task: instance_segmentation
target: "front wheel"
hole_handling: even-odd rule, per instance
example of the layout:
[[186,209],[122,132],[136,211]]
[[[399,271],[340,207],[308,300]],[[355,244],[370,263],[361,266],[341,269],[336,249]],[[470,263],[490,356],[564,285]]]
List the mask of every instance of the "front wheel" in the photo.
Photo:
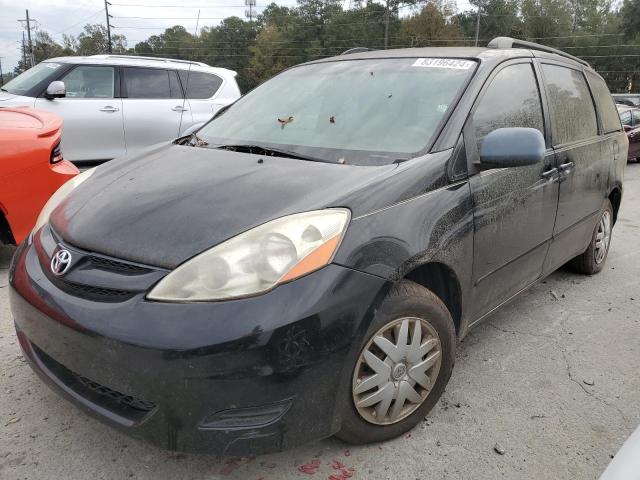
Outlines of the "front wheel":
[[613,209],[610,201],[607,200],[601,214],[593,233],[591,241],[586,251],[582,254],[574,258],[571,262],[571,266],[579,273],[590,275],[600,272],[604,266],[608,253],[611,241],[613,222]]
[[453,370],[455,351],[455,328],[450,313],[440,299],[430,291],[414,282],[402,281],[392,288],[377,313],[364,339],[352,371],[349,405],[345,412],[341,429],[336,435],[344,441],[358,444],[388,440],[404,433],[420,422],[436,403],[442,394]]

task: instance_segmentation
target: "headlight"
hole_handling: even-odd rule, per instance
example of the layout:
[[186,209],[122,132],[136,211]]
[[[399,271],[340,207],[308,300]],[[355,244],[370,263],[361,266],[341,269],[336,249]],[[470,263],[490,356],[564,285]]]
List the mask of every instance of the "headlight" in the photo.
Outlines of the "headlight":
[[206,301],[223,300],[265,293],[278,285],[295,279],[319,269],[331,262],[343,236],[350,218],[349,210],[340,208],[314,211],[286,216],[264,224],[228,240],[202,253],[183,264],[166,276],[152,289],[147,298],[153,300],[173,302]]
[[38,231],[43,225],[47,223],[52,212],[74,189],[90,177],[96,168],[92,168],[83,172],[64,183],[49,199],[42,209],[38,217],[35,225],[32,231],[34,233]]

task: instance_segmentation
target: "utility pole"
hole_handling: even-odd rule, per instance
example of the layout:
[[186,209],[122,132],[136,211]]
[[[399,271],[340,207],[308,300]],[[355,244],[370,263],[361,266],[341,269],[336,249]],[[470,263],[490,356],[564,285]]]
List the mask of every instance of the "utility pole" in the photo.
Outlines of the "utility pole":
[[26,54],[25,35],[23,30],[22,35],[22,48],[23,64],[26,69],[27,63]]
[[105,7],[106,23],[107,30],[108,44],[108,53],[110,54],[112,53],[112,49],[111,30],[110,20],[111,14],[110,16],[108,9],[108,5],[112,5],[106,0],[104,2]]
[[33,48],[31,36],[31,29],[30,22],[29,11],[27,8],[26,13],[26,23],[27,29],[28,43],[29,59],[30,65],[32,68],[35,64],[35,61],[33,52]]
[[256,0],[245,0],[245,4],[248,8],[245,11],[245,16],[248,17],[250,22],[253,21],[253,17],[254,13],[253,10],[256,6]]
[[480,18],[481,14],[480,11],[480,7],[478,7],[477,16],[476,26],[475,39],[475,45],[477,48],[478,44],[479,37],[480,23]]

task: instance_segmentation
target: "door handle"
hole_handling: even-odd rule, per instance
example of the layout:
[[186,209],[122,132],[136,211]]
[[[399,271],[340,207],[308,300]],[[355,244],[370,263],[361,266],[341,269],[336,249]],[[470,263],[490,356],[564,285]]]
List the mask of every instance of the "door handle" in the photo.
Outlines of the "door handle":
[[558,169],[556,168],[551,168],[551,169],[544,171],[541,173],[541,177],[545,179],[553,178],[558,171]]
[[119,111],[119,108],[118,108],[111,106],[106,106],[100,109],[99,110],[99,111],[111,113]]
[[180,105],[178,105],[174,107],[173,106],[172,110],[178,112],[183,112],[188,111],[188,108],[185,107]]
[[569,173],[573,169],[575,165],[573,161],[569,161],[560,165],[559,168],[561,170],[565,173]]

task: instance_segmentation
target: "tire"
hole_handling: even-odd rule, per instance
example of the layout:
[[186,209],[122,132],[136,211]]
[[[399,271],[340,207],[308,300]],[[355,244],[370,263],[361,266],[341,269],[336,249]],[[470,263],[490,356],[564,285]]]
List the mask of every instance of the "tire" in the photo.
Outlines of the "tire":
[[[613,210],[611,202],[607,199],[601,213],[598,221],[593,231],[591,241],[587,249],[580,255],[574,258],[570,263],[571,268],[578,273],[589,275],[596,274],[602,270],[606,261],[611,242],[611,237],[613,225]],[[608,235],[604,234],[604,239],[605,243],[603,252],[598,246],[606,222],[608,222]]]
[[[450,378],[454,364],[456,339],[454,323],[448,309],[436,295],[427,289],[411,281],[402,280],[392,288],[383,302],[363,339],[350,369],[349,388],[345,389],[348,398],[340,431],[335,436],[348,443],[359,444],[384,441],[402,435],[420,422],[439,400]],[[360,393],[355,391],[365,386],[364,380],[375,376],[378,383],[384,378],[385,386],[390,384],[384,392],[393,391],[395,396],[388,408],[388,414],[374,418],[385,401],[362,407],[363,400],[371,395],[379,393],[384,387],[376,383],[372,389],[366,388]],[[399,392],[408,392],[405,383],[410,385],[417,397],[412,394],[414,401],[407,400],[404,408],[396,407]],[[393,347],[393,356],[403,355],[396,364],[379,346],[380,336],[389,335],[390,341],[386,346],[387,351]],[[382,374],[377,374],[369,365],[370,354],[376,355],[380,363],[390,366],[388,376],[384,366]],[[427,376],[419,376],[422,369],[428,364],[434,364],[423,371]],[[402,333],[406,321],[408,336]],[[417,344],[423,345],[422,349],[415,349]],[[418,339],[416,344],[412,344],[414,337]],[[420,378],[420,383],[413,379]],[[403,344],[401,338],[407,339]]]

